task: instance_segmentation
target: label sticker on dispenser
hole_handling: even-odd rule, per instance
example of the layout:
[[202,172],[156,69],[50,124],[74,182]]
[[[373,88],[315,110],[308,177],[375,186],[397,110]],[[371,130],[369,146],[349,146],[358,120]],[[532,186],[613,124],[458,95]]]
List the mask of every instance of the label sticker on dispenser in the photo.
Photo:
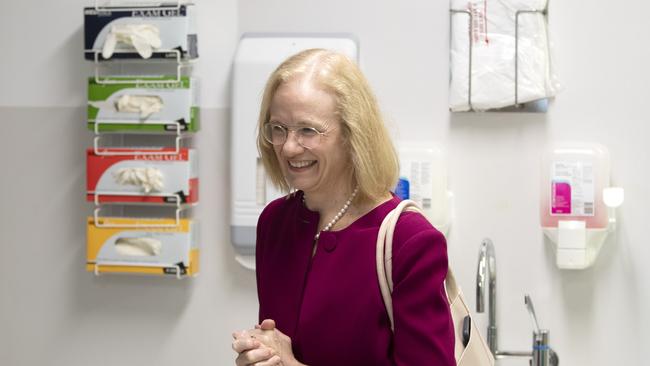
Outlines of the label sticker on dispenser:
[[569,182],[563,181],[552,181],[552,214],[571,214],[571,186]]
[[551,215],[558,216],[562,215],[583,216],[594,216],[595,199],[594,176],[593,165],[589,163],[569,161],[554,161],[551,168],[552,173],[551,180]]
[[429,209],[432,207],[433,193],[433,170],[432,163],[424,159],[410,159],[404,158],[400,160],[400,179],[395,191],[396,195],[402,199],[410,199],[414,201],[424,209]]

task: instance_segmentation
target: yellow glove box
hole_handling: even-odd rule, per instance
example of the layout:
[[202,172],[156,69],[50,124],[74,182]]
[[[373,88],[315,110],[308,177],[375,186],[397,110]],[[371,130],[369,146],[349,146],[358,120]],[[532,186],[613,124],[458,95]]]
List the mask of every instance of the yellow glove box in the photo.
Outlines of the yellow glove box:
[[105,273],[133,273],[157,275],[194,276],[198,274],[199,269],[198,225],[194,220],[184,219],[154,219],[110,217],[99,217],[95,223],[95,217],[89,217],[87,221],[87,257],[86,270],[96,274]]

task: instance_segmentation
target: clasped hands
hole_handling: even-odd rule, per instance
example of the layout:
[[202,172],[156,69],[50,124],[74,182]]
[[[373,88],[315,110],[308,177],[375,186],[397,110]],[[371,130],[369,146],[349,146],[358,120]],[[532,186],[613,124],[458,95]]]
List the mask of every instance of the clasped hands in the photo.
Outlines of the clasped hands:
[[234,332],[232,346],[233,350],[238,353],[235,362],[237,366],[298,366],[303,365],[295,359],[291,346],[291,339],[276,328],[274,320],[266,319],[260,324],[256,325],[254,329]]

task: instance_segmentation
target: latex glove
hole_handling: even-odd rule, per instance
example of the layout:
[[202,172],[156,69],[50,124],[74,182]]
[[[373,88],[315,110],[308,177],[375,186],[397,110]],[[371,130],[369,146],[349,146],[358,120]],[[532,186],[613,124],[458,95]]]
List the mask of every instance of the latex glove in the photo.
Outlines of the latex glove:
[[134,185],[142,187],[145,193],[149,193],[152,191],[162,191],[164,187],[163,180],[163,174],[159,169],[151,168],[122,168],[113,173],[114,178],[117,183],[123,185]]
[[138,238],[118,238],[115,243],[115,249],[120,255],[129,256],[153,256],[160,255],[162,245],[161,241],[153,238],[143,237]]
[[162,100],[159,96],[133,95],[125,94],[120,96],[115,103],[116,110],[119,112],[124,112],[139,113],[141,118],[146,119],[152,114],[161,111],[163,106]]
[[111,26],[111,29],[107,36],[103,46],[102,55],[105,59],[109,59],[113,54],[118,43],[122,43],[134,47],[140,56],[146,59],[151,57],[154,49],[160,48],[162,44],[159,29],[155,26],[147,24],[119,24]]

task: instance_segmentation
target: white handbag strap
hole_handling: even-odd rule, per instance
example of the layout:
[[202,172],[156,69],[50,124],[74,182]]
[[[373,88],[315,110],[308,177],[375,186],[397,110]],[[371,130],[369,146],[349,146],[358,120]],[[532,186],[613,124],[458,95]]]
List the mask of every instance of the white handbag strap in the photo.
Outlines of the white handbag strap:
[[[392,245],[395,227],[400,216],[403,211],[410,211],[424,214],[414,201],[410,200],[404,200],[399,203],[397,207],[387,214],[380,227],[378,234],[376,246],[376,261],[377,273],[381,292],[391,325],[391,330],[394,330],[394,320],[391,294],[393,289],[392,274]],[[445,281],[448,302],[450,303],[459,295],[459,290],[454,275],[449,267]]]

